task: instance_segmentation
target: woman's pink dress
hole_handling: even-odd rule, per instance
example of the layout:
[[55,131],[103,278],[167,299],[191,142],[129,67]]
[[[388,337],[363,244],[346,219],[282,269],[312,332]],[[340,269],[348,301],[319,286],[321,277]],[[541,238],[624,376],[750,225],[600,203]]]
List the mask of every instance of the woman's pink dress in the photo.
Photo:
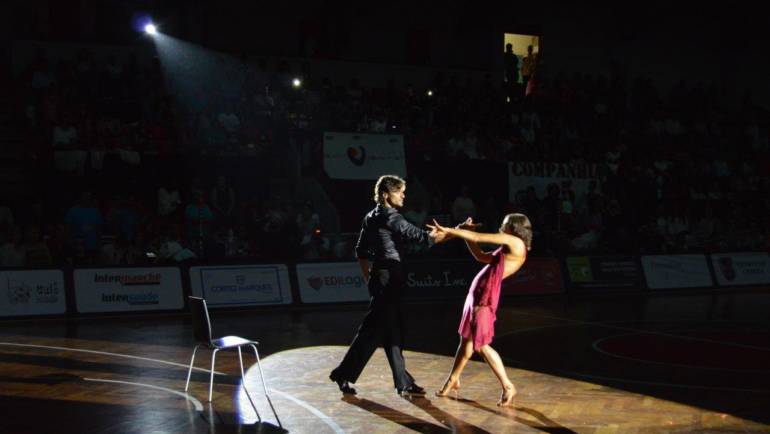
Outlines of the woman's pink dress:
[[[474,350],[491,343],[494,335],[494,325],[500,294],[505,262],[501,247],[492,252],[492,261],[483,268],[475,277],[470,287],[465,303],[463,313],[458,332],[464,338],[472,340]],[[473,312],[478,305],[479,309]]]

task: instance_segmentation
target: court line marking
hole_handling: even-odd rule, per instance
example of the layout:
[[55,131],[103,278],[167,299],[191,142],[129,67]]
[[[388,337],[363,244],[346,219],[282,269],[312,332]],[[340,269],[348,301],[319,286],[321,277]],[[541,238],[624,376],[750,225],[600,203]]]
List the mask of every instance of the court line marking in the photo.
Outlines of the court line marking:
[[[720,341],[711,339],[692,337],[688,336],[656,331],[652,331],[612,325],[608,323],[604,323],[572,319],[524,312],[514,309],[505,309],[520,315],[531,316],[556,320],[563,321],[585,325],[595,326],[614,329],[627,332],[642,334],[648,334],[693,341],[704,342],[760,351],[765,351],[770,352],[770,348],[743,344],[726,341]],[[561,324],[554,324],[550,325],[542,326],[539,328],[556,327],[564,326]],[[498,336],[503,336],[518,333],[518,331],[513,331]],[[630,321],[617,321],[620,322],[632,322]],[[537,328],[529,328],[529,330]]]
[[326,415],[315,407],[308,403],[289,394],[273,388],[269,388],[270,392],[276,393],[304,408],[313,414],[320,419],[336,433],[340,434],[344,434],[345,432],[333,419]]
[[[127,358],[153,362],[189,369],[189,365],[158,359],[143,357],[126,354],[93,350],[65,347],[30,344],[15,343],[9,342],[0,342],[0,345],[30,348],[36,348],[56,350],[78,352],[94,354],[111,356]],[[203,368],[193,367],[194,370],[210,373],[210,370]],[[215,374],[220,375],[228,375],[218,371],[214,371]]]
[[[657,382],[642,380],[633,380],[624,378],[593,375],[580,373],[573,371],[557,369],[553,371],[567,373],[579,377],[594,379],[607,380],[622,383],[631,383],[679,388],[720,391],[737,392],[746,392],[766,394],[770,394],[770,390],[754,389],[747,389],[723,387],[706,386],[681,384],[677,383]],[[516,360],[500,356],[506,361],[514,363],[520,363],[526,365],[525,362]],[[600,384],[596,386],[604,386]]]
[[[65,347],[15,343],[5,342],[0,342],[0,345],[13,346],[29,348],[37,348],[88,353],[128,358],[154,362],[187,368],[189,369],[189,365],[157,359],[136,356],[118,353]],[[340,428],[331,418],[310,404],[291,395],[273,388],[269,388],[270,391],[277,393],[308,410],[331,428],[335,433],[344,434],[345,431]],[[160,389],[165,390],[186,397],[190,395],[185,394],[161,387],[138,383],[126,382],[115,380],[85,379],[89,381],[98,381],[129,384]],[[196,399],[194,403],[197,411],[200,405],[200,412],[204,408]],[[201,368],[193,368],[207,372],[212,372]],[[225,375],[225,374],[214,371],[216,374]]]
[[627,334],[621,335],[609,336],[595,340],[592,344],[594,350],[600,353],[608,356],[642,363],[685,368],[692,368],[704,370],[711,370],[728,372],[752,374],[766,374],[770,373],[770,370],[755,370],[747,369],[743,370],[739,369],[712,367],[696,365],[688,365],[650,360],[641,359],[633,357],[619,355],[600,348],[600,343],[606,340],[621,337],[632,336],[636,334]]
[[177,395],[193,403],[196,411],[203,412],[203,406],[199,400],[188,394],[177,391],[167,388],[150,384],[117,380],[103,379],[91,378],[83,377],[83,380],[93,382],[111,383],[128,385],[156,389]]
[[[764,393],[770,393],[770,390],[730,388],[672,383],[662,382],[654,382],[643,380],[634,380],[625,378],[601,376],[579,373],[574,371],[559,369],[553,369],[555,372],[572,375],[578,377],[593,379],[607,380],[622,383],[632,383],[679,388],[739,392]],[[530,327],[518,330],[514,330],[497,336],[500,337],[507,336],[523,332],[541,329],[566,326],[568,324],[552,324],[549,325]],[[501,355],[501,359],[509,363],[527,366],[531,366],[531,363],[506,357]],[[587,323],[590,325],[603,325],[600,323],[585,322],[577,320],[571,320],[571,321],[581,323]],[[542,317],[554,319],[560,319],[559,317],[543,316]],[[655,321],[658,322],[677,322],[675,321]],[[607,326],[611,328],[620,328],[622,327]],[[532,316],[541,316],[536,314],[529,314]],[[679,321],[682,322],[693,322],[691,321]],[[564,321],[570,321],[569,318]],[[620,322],[628,322],[626,321],[617,321]]]

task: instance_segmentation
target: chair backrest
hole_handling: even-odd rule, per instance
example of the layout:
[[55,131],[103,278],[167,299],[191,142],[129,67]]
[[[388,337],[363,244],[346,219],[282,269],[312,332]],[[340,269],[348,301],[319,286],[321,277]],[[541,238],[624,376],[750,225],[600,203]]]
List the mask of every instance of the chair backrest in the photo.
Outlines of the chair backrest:
[[189,296],[189,304],[192,316],[194,337],[196,341],[201,343],[210,344],[212,339],[211,325],[206,303],[204,299],[199,297]]

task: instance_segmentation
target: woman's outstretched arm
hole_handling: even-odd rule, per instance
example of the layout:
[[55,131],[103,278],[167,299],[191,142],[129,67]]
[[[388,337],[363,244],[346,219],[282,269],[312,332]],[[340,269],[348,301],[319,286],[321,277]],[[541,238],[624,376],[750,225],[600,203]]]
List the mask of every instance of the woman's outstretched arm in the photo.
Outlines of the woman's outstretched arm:
[[[473,257],[479,262],[484,263],[490,263],[492,259],[492,255],[490,253],[483,251],[477,243],[469,240],[464,240],[468,249]],[[472,230],[482,225],[474,223],[470,217],[464,222],[459,224],[456,229]]]

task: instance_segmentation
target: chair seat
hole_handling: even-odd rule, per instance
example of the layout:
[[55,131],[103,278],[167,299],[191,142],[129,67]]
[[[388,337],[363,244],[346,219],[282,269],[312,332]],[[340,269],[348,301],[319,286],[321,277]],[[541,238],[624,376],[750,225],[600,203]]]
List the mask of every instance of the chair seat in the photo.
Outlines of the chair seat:
[[212,339],[211,343],[214,348],[221,349],[234,348],[240,346],[252,344],[258,345],[257,341],[248,340],[238,336],[226,336],[221,338],[216,339]]

